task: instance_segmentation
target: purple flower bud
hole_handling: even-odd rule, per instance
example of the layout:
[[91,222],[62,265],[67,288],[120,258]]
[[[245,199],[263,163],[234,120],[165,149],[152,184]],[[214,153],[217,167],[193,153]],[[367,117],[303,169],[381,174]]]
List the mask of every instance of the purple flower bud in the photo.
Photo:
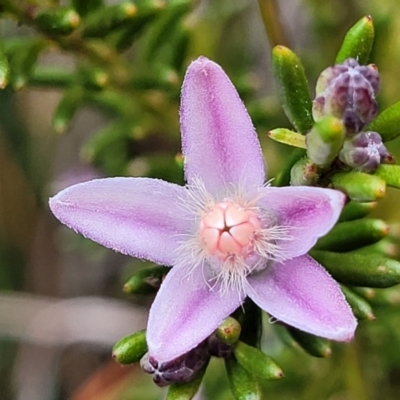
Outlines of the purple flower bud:
[[173,360],[166,362],[159,362],[147,352],[140,361],[141,368],[146,372],[153,375],[153,381],[160,387],[179,382],[188,382],[194,378],[194,377],[210,358],[206,341],[187,353]]
[[360,66],[356,60],[350,58],[340,65],[336,65],[328,68],[322,72],[318,80],[316,91],[317,95],[313,103],[313,115],[315,120],[319,121],[323,116],[332,115],[342,120],[348,134],[353,134],[358,132],[375,118],[378,110],[375,96],[379,89],[379,74],[374,64],[366,66]]
[[369,131],[367,132],[361,132],[353,137],[346,140],[339,154],[339,159],[347,165],[359,171],[366,172],[372,172],[383,162],[391,162],[392,157],[383,143],[380,135],[376,132]]

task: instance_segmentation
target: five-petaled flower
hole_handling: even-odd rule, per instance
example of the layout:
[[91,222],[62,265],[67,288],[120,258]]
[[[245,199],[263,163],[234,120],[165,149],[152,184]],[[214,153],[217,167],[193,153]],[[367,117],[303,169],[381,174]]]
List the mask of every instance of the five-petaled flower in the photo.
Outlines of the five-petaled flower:
[[210,335],[223,320],[241,305],[246,296],[278,320],[318,336],[340,341],[348,341],[354,336],[356,321],[338,285],[323,268],[307,254],[318,238],[326,234],[336,222],[344,204],[345,196],[336,190],[308,187],[272,187],[265,183],[265,169],[261,148],[251,121],[233,85],[220,67],[203,56],[189,66],[183,85],[180,114],[183,152],[187,184],[183,187],[157,179],[141,178],[112,178],[95,180],[75,185],[61,192],[50,200],[50,208],[62,223],[105,246],[129,255],[173,267],[162,284],[150,311],[147,332],[149,354],[161,363],[170,361],[192,349]]

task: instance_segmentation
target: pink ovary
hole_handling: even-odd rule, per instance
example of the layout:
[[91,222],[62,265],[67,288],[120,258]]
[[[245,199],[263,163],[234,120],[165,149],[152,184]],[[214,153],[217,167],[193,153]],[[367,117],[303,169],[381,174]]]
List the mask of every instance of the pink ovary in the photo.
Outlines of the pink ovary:
[[253,240],[256,232],[261,226],[257,215],[251,210],[249,210],[233,202],[220,202],[215,205],[211,211],[204,215],[200,223],[199,233],[209,255],[215,256],[224,261],[230,257],[235,256],[240,256],[245,258],[253,249]]

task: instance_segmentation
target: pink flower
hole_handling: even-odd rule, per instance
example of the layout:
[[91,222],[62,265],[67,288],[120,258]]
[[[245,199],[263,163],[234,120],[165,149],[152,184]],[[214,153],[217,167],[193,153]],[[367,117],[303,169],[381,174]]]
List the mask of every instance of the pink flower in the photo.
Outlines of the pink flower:
[[235,89],[221,68],[210,60],[200,57],[189,66],[183,85],[180,116],[187,185],[183,187],[157,179],[139,178],[114,178],[94,180],[67,188],[50,200],[51,210],[62,223],[105,246],[129,255],[173,267],[163,283],[150,310],[147,332],[149,354],[160,362],[168,362],[192,349],[210,335],[225,318],[241,305],[246,296],[277,319],[312,334],[339,341],[348,341],[354,336],[356,321],[338,285],[321,266],[306,254],[318,238],[326,234],[337,221],[345,200],[344,194],[334,190],[309,187],[272,187],[265,183],[265,170],[261,149],[250,119]]

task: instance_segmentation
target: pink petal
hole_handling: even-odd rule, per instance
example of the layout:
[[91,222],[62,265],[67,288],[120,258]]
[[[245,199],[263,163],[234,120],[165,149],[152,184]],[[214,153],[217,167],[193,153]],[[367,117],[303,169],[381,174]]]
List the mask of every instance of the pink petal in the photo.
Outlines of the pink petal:
[[185,158],[185,171],[187,180],[190,184],[194,178],[201,178],[209,192],[216,195],[225,185],[242,183],[246,188],[259,187],[263,184],[265,177],[264,163],[260,146],[257,136],[249,116],[235,89],[229,79],[220,66],[204,57],[200,57],[189,66],[183,85],[180,116],[182,133],[182,147]]
[[259,205],[272,213],[275,218],[278,225],[287,227],[287,233],[293,238],[290,240],[283,240],[279,243],[288,258],[296,257],[305,254],[316,242],[318,238],[328,233],[337,221],[345,202],[345,195],[338,191],[330,189],[297,186],[280,188],[274,187],[267,187],[263,189],[263,197],[259,200]]
[[245,296],[240,294],[236,291],[232,291],[221,293],[217,285],[213,290],[210,286],[215,282],[206,282],[206,267],[197,266],[189,276],[184,268],[174,267],[166,277],[151,307],[147,331],[147,341],[150,355],[160,362],[167,362],[189,351],[213,333],[217,326],[241,304]]
[[50,207],[55,216],[64,224],[87,237],[105,246],[125,254],[171,266],[174,262],[173,254],[181,238],[178,234],[187,233],[190,228],[190,221],[184,217],[179,201],[183,202],[187,192],[183,187],[155,179],[141,178],[109,178],[95,180],[75,185],[63,190],[50,200]]
[[353,338],[357,322],[338,285],[322,267],[310,257],[306,255],[280,263],[276,263],[259,274],[248,278],[249,286],[247,294],[256,304],[277,319],[292,326],[315,335],[338,341],[348,341]]

